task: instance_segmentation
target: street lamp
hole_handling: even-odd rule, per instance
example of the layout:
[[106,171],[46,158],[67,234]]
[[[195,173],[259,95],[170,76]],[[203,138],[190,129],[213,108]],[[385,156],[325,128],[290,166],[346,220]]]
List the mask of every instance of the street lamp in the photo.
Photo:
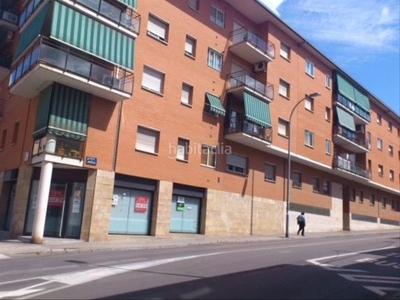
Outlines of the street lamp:
[[297,102],[295,106],[293,108],[290,114],[288,128],[289,132],[288,145],[288,155],[287,159],[288,163],[287,170],[287,182],[286,201],[286,222],[285,233],[285,237],[289,237],[289,222],[290,200],[290,186],[291,164],[291,120],[294,112],[300,103],[307,99],[312,99],[321,95],[317,92],[316,92],[309,94],[305,97]]

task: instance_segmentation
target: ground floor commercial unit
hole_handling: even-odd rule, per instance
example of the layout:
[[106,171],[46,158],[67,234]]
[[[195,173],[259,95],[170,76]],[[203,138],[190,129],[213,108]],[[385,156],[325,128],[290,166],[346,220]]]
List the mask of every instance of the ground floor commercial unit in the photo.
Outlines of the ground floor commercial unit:
[[[51,173],[46,175],[46,166],[43,162],[41,166],[26,166],[0,173],[0,204],[1,236],[11,238],[32,235],[35,218],[40,201],[40,188],[42,184],[49,185],[45,203],[45,221],[43,231],[43,237],[75,238],[90,241],[99,241],[121,239],[127,239],[134,235],[167,236],[171,234],[238,235],[283,235],[285,231],[286,208],[287,202],[283,192],[282,197],[262,197],[252,194],[239,193],[183,184],[175,182],[145,178],[96,169],[73,168],[51,162]],[[328,197],[324,195],[324,205],[318,204],[318,196],[312,201],[308,201],[294,192],[290,203],[289,220],[289,232],[294,235],[297,230],[296,216],[302,211],[306,212],[307,225],[305,229],[309,232],[322,232],[348,230],[399,229],[399,203],[395,195],[369,187],[364,188],[358,184],[351,184],[339,177],[331,177]],[[364,195],[374,194],[372,201],[369,196],[362,200],[355,194],[362,189]],[[284,185],[278,188],[285,191]]]

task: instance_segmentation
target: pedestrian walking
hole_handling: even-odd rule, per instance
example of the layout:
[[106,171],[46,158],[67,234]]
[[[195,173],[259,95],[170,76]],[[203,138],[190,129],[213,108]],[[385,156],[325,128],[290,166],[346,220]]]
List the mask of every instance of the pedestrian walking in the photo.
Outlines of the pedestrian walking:
[[302,213],[297,217],[297,223],[299,226],[299,228],[297,232],[297,236],[301,232],[302,237],[303,236],[305,235],[304,232],[306,224],[305,215],[304,217],[304,212],[300,212]]

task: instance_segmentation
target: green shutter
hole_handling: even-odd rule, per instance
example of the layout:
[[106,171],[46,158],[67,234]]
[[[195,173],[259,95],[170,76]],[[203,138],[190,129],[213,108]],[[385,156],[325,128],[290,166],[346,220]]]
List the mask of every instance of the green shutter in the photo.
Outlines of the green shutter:
[[352,131],[354,131],[356,130],[354,120],[352,115],[343,110],[339,107],[336,106],[336,111],[339,123],[341,125],[347,128]]
[[136,2],[138,1],[134,0],[116,0],[126,5],[131,7],[132,8],[136,9],[136,4],[137,6]]
[[48,127],[48,132],[52,134],[78,140],[85,140],[87,131],[88,116],[89,108],[89,101],[90,95],[82,91],[56,83],[53,86],[51,98],[51,106]]
[[362,93],[357,89],[355,89],[355,96],[356,102],[358,105],[359,106],[368,112],[370,111],[370,105],[368,97]]
[[55,2],[52,20],[51,31],[51,37],[54,38],[104,59],[114,64],[119,65],[128,69],[133,70],[134,66],[134,39],[112,28],[107,26],[60,3]]
[[251,94],[244,92],[244,97],[245,115],[248,120],[262,126],[267,127],[272,127],[271,122],[269,104]]
[[14,60],[16,60],[32,43],[41,33],[45,17],[48,10],[48,8],[49,4],[45,4],[42,8],[38,13],[34,19],[32,19],[30,23],[25,28],[21,33],[18,42],[16,50],[14,54]]
[[336,76],[338,88],[339,93],[355,103],[356,103],[354,87],[343,77],[339,74],[336,75]]
[[36,120],[34,133],[33,134],[34,138],[37,138],[46,133],[47,129],[49,114],[51,101],[52,89],[53,85],[51,85],[48,87],[40,93],[38,110],[36,116]]
[[208,93],[206,93],[206,97],[209,102],[210,106],[210,111],[218,115],[226,116],[225,115],[225,109],[222,104],[219,98],[218,97]]

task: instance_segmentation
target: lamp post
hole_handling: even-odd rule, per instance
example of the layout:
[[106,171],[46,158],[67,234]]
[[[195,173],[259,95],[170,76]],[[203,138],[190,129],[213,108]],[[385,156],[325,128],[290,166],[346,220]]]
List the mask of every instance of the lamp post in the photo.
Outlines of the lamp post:
[[288,131],[289,129],[288,148],[288,154],[287,159],[288,163],[287,168],[287,179],[286,200],[286,220],[285,233],[285,237],[289,238],[289,222],[290,200],[290,186],[291,164],[291,120],[294,112],[300,103],[307,99],[312,99],[316,97],[321,95],[317,92],[315,92],[308,95],[302,99],[298,101],[291,111],[289,119],[289,124]]

